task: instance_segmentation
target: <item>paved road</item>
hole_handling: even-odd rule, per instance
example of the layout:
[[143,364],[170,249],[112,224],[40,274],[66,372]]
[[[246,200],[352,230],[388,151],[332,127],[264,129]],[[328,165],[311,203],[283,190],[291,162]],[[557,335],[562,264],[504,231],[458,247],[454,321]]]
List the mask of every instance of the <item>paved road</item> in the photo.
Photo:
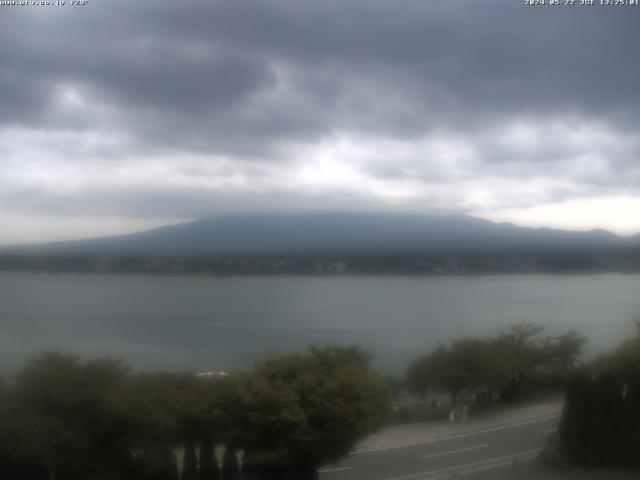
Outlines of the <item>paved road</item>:
[[336,465],[327,466],[320,470],[320,480],[438,480],[460,476],[464,476],[474,480],[488,478],[525,480],[527,476],[519,472],[524,464],[534,459],[543,447],[549,435],[556,429],[559,418],[559,414],[545,417],[492,427],[419,443],[396,447],[376,449],[354,453]]

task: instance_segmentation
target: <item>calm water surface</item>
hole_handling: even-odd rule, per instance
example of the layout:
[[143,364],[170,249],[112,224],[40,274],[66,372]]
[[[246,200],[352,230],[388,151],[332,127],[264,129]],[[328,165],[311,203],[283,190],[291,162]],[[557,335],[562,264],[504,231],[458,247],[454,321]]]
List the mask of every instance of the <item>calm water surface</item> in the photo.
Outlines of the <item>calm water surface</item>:
[[204,277],[2,273],[0,277],[0,371],[13,371],[24,358],[43,349],[63,349],[89,355],[109,355],[122,358],[139,368],[176,370],[245,369],[258,357],[272,351],[300,349],[311,343],[358,343],[376,353],[375,366],[389,373],[401,373],[411,359],[449,337],[490,334],[512,323],[526,321],[545,323],[551,333],[572,328],[589,337],[591,353],[615,345],[632,332],[633,319],[640,318],[640,275],[446,277],[264,277],[210,278]]

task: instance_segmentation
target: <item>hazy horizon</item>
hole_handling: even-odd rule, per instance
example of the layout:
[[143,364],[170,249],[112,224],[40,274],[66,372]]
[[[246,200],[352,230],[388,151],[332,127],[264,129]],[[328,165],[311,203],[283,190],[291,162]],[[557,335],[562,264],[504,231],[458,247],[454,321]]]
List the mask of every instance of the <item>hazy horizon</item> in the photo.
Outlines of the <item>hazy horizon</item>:
[[[149,222],[145,228],[131,230],[123,229],[109,225],[110,229],[103,234],[94,231],[94,235],[84,236],[65,236],[32,242],[12,243],[0,243],[0,247],[23,246],[73,241],[79,241],[113,237],[148,232],[166,227],[184,225],[196,222],[228,217],[229,215],[219,215],[215,216],[191,219],[177,219],[173,222],[156,224]],[[640,232],[625,233],[596,227],[592,228],[566,228],[551,225],[521,224],[515,222],[496,220],[473,215],[461,215],[488,221],[497,224],[505,224],[523,228],[544,229],[572,232],[582,232],[605,231],[621,237],[631,238],[636,236],[640,236]],[[335,215],[359,216],[364,215],[389,214],[388,212],[324,212],[320,211],[301,214],[305,217],[313,218],[314,216]],[[234,218],[250,218],[289,217],[285,214],[275,214],[260,213],[256,214],[243,214],[231,215]],[[422,214],[401,213],[403,214],[390,214],[395,216],[414,216],[418,218],[422,216],[426,218],[437,216],[447,216],[447,214],[433,214],[429,216]]]

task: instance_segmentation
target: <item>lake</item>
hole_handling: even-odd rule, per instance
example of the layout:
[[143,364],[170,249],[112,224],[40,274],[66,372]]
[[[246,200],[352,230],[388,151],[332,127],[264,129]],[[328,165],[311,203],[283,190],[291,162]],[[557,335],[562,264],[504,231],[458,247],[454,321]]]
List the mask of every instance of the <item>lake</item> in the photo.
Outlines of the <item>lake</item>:
[[633,332],[633,320],[640,317],[640,276],[608,274],[594,275],[542,275],[467,277],[352,276],[336,277],[236,277],[226,278],[170,276],[0,273],[0,371],[11,372],[28,356],[43,349],[68,350],[85,355],[108,355],[121,358],[140,369],[193,370],[235,370],[248,368],[256,358],[273,351],[292,351],[313,343],[360,344],[375,353],[375,367],[387,373],[400,374],[412,359],[451,337],[491,334],[515,322],[538,322],[547,325],[550,334],[573,329],[590,338],[589,349],[592,354],[615,345]]

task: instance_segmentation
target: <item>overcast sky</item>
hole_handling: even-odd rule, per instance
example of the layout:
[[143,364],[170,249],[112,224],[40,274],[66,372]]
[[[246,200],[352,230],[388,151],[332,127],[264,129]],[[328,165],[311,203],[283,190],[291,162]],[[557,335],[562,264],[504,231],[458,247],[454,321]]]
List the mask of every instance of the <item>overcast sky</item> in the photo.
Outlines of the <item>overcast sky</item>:
[[524,6],[521,0],[376,1],[372,0],[147,1],[93,0],[85,7],[0,6],[0,244],[86,237],[141,229],[184,220],[228,213],[335,211],[459,212],[523,224],[586,229],[602,226],[622,233],[640,232],[640,64],[640,7]]

